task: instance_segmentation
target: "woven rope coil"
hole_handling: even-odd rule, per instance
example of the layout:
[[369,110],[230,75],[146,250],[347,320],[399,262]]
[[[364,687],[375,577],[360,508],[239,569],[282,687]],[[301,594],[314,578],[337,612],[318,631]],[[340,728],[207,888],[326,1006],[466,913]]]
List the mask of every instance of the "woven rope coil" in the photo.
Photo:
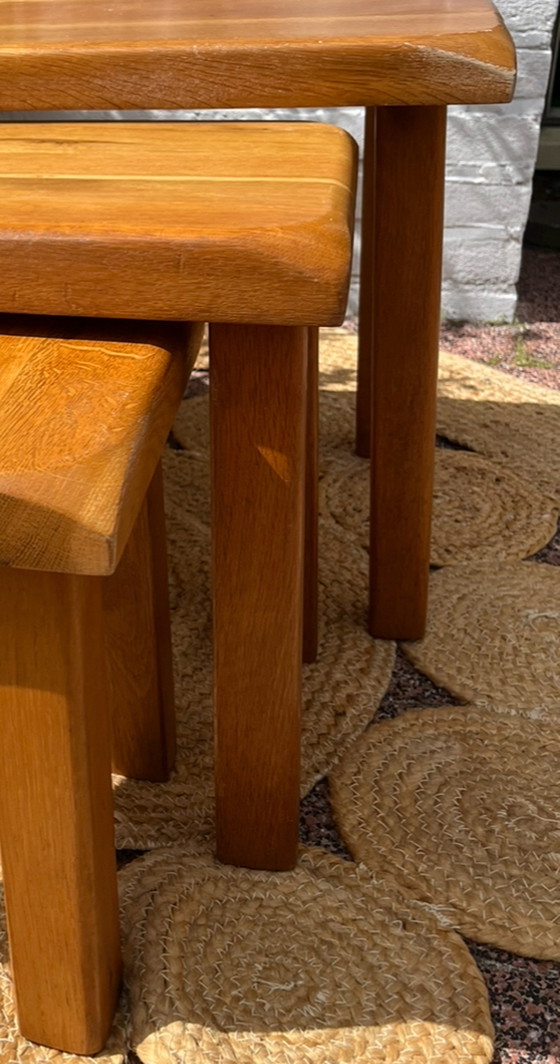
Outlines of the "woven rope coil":
[[177,497],[181,496],[185,507],[196,517],[205,528],[209,529],[211,524],[210,503],[210,454],[209,403],[208,396],[186,400],[182,402],[173,427],[173,435],[183,450],[166,454],[166,488]]
[[[557,503],[560,499],[560,392],[520,380],[486,365],[442,351],[439,360],[437,430],[440,435],[512,469],[517,475]],[[324,443],[324,464],[353,452],[355,405],[354,396],[356,376],[357,337],[340,331],[321,330],[321,373],[320,382],[322,406],[321,436]]]
[[[201,501],[197,494],[194,512],[190,480],[192,472],[200,484],[195,457],[172,451],[165,455],[166,494],[178,737],[177,767],[168,783],[156,784],[119,777],[115,778],[115,811],[117,847],[146,849],[192,839],[206,840],[213,835],[213,742],[211,636],[209,575],[210,550],[208,529],[197,511]],[[320,645],[317,663],[304,667],[301,758],[303,794],[325,775],[373,717],[390,680],[395,654],[394,644],[370,639],[366,629],[367,557],[338,530],[324,527],[321,542],[321,588]]]
[[4,888],[0,887],[0,1064],[87,1064],[91,1061],[97,1064],[124,1064],[125,1057],[124,1010],[120,1008],[115,1019],[110,1037],[104,1050],[94,1057],[79,1056],[54,1050],[28,1041],[21,1036],[18,1031],[12,981],[9,968],[8,943],[3,893]]
[[489,367],[449,354],[442,354],[438,387],[437,431],[445,437],[513,468],[516,473],[556,500],[560,500],[560,392],[522,381]]
[[557,717],[543,717],[537,722],[524,713],[504,715],[481,709],[444,708],[406,713],[398,719],[373,725],[330,777],[334,813],[344,839],[352,854],[399,894],[427,903],[451,926],[477,941],[532,957],[560,960],[560,731]]
[[125,951],[131,994],[131,1043],[144,1064],[382,1064],[487,1064],[492,1054],[492,1032],[484,983],[462,941],[419,907],[409,904],[400,912],[384,898],[366,870],[316,851],[305,851],[296,870],[281,875],[222,867],[209,858],[194,858],[173,850],[155,852],[123,871]]
[[543,564],[506,562],[497,564],[451,566],[433,574],[431,578],[426,636],[420,641],[401,644],[406,656],[428,677],[461,700],[510,708],[560,707],[560,568]]
[[[327,459],[331,452],[341,450],[353,453],[357,347],[357,337],[339,329],[320,330],[320,359],[321,441],[324,445],[323,459]],[[173,434],[178,445],[184,448],[188,456],[196,460],[207,455],[209,446],[208,401],[207,397],[194,399],[182,404],[173,427]],[[199,469],[200,476],[204,475],[203,470]]]
[[[524,558],[546,545],[556,532],[558,511],[549,498],[504,467],[471,453],[437,450],[436,455],[431,554],[431,564],[439,566],[472,560],[507,560]],[[322,509],[342,527],[358,539],[362,547],[369,550],[369,461],[349,456],[330,469],[321,482]]]

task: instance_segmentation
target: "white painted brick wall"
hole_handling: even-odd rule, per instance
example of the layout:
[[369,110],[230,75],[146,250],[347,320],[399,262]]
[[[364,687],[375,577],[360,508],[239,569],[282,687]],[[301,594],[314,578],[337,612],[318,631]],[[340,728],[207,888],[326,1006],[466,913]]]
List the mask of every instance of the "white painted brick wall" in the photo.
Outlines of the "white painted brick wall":
[[[511,320],[515,312],[522,239],[530,204],[531,186],[538,146],[541,119],[551,60],[550,44],[558,0],[496,0],[517,47],[519,71],[515,97],[510,105],[450,107],[448,122],[446,205],[442,306],[444,317],[471,320]],[[136,117],[146,119],[196,119],[277,118],[335,122],[345,128],[363,145],[363,114],[360,108],[327,109],[202,112],[134,112]],[[359,211],[349,309],[355,313],[358,303]],[[132,117],[118,112],[99,112],[94,117],[119,119]],[[24,117],[0,113],[0,120]],[[88,116],[76,111],[75,118]],[[64,117],[53,112],[49,117]]]
[[[515,313],[522,241],[530,204],[532,180],[537,153],[541,119],[551,60],[550,44],[558,0],[498,0],[498,6],[515,40],[518,53],[518,76],[515,97],[510,105],[450,107],[448,122],[446,200],[442,310],[445,318],[492,321],[512,319]],[[363,145],[363,114],[357,107],[338,110],[318,109],[312,110],[221,113],[215,117],[268,117],[329,121],[342,125]],[[349,308],[353,313],[358,309],[359,211]]]
[[523,233],[530,205],[532,179],[537,153],[541,119],[551,60],[550,44],[558,0],[498,0],[498,5],[516,44],[518,59],[518,77],[514,101],[510,104],[491,107],[455,107],[449,109],[448,134],[444,273],[442,303],[444,315],[450,318],[472,320],[512,320],[515,312]]

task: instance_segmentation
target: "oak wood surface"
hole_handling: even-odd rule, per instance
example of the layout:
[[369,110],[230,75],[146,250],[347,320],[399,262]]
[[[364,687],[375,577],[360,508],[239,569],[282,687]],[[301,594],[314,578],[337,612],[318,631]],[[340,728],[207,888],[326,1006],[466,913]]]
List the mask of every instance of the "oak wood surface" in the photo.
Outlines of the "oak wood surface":
[[17,124],[0,126],[0,199],[3,208],[0,229],[0,311],[9,312],[208,321],[301,324],[338,324],[344,316],[349,278],[355,190],[356,147],[344,131],[320,124],[283,123],[83,124]]
[[303,663],[312,663],[316,660],[318,649],[319,597],[319,529],[318,525],[319,499],[319,330],[309,328],[307,339],[308,348],[307,357],[307,400],[306,427],[305,518],[303,618]]
[[420,639],[425,629],[428,584],[435,438],[435,414],[439,329],[444,183],[445,108],[384,108],[377,111],[376,129],[374,273],[371,452],[370,631],[381,638]]
[[376,108],[366,108],[364,127],[363,182],[360,260],[359,321],[356,409],[356,455],[369,458],[371,443],[372,398],[371,394],[374,351],[374,325],[373,321],[374,293],[375,174]]
[[289,869],[296,863],[298,841],[303,570],[307,335],[303,328],[216,326],[210,329],[212,478],[215,756],[217,856],[226,863],[273,870]]
[[0,842],[13,975],[20,1031],[27,1039],[74,1053],[94,1053],[104,1045],[110,1027],[119,987],[120,965],[117,896],[109,751],[110,735],[105,674],[101,589],[99,579],[0,569],[0,707],[2,715],[2,756],[0,760]]
[[0,110],[268,107],[419,104],[504,101],[510,98],[514,77],[513,47],[490,0],[271,0],[169,0],[156,6],[151,0],[127,0],[111,6],[101,0],[1,0],[0,5]]
[[175,762],[176,744],[173,674],[162,470],[159,462],[144,502],[115,573],[103,581],[109,688],[112,725],[112,770],[127,777],[156,781],[166,781]]
[[63,572],[107,574],[114,571],[140,507],[177,408],[196,353],[199,327],[146,323],[120,323],[5,317],[0,319],[0,563],[5,566]]

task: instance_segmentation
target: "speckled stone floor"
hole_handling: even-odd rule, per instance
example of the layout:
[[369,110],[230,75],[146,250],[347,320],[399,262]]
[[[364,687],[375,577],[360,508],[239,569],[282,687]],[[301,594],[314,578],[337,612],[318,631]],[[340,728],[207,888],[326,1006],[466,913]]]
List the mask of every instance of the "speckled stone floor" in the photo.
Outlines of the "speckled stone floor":
[[[511,325],[497,324],[480,326],[463,323],[443,324],[440,346],[463,356],[485,362],[523,379],[560,389],[560,253],[527,248],[524,255],[519,291],[518,320]],[[493,1064],[560,1064],[560,965],[549,962],[528,960],[498,950],[467,943],[487,981],[496,1033],[496,1048]],[[455,701],[449,693],[436,687],[416,670],[399,651],[391,683],[382,703],[380,716],[395,717],[408,708],[451,704]],[[328,784],[326,780],[318,783],[301,804],[300,835],[302,843],[319,846],[348,859],[349,855],[337,832],[330,812]],[[535,559],[560,565],[560,531]],[[207,374],[203,371],[195,371],[190,390],[192,394],[199,394],[207,389]],[[120,857],[123,864],[137,855],[123,852]],[[349,331],[356,331],[356,322],[348,322]],[[137,1058],[131,1053],[128,1064],[136,1064]]]

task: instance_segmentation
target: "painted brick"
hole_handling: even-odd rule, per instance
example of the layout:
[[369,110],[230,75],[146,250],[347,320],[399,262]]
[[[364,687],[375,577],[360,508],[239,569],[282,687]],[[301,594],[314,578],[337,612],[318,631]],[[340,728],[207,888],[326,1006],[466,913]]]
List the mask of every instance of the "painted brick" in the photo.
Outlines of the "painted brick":
[[[515,98],[511,104],[482,107],[457,106],[449,109],[448,130],[443,306],[446,316],[471,320],[510,320],[515,311],[515,283],[519,270],[522,235],[529,207],[531,182],[537,153],[541,117],[550,63],[550,42],[558,0],[496,0],[517,45],[519,72]],[[134,117],[141,120],[183,118],[193,120],[278,119],[335,122],[348,130],[363,147],[363,111],[359,108],[201,112],[134,112]],[[356,236],[349,307],[354,314],[357,308],[357,284],[361,210],[358,206]],[[76,113],[75,117],[114,120],[133,117],[116,112]],[[21,119],[25,116],[0,114],[0,120]],[[41,117],[69,117],[54,114]]]
[[507,26],[513,36],[532,31],[536,26],[548,37],[547,44],[549,43],[557,10],[557,0],[496,0],[496,5],[502,15]]
[[551,51],[549,47],[539,48],[524,48],[517,46],[518,74],[516,88],[516,98],[520,99],[544,97],[547,89],[551,58]]
[[519,158],[514,157],[509,160],[491,160],[473,161],[467,160],[447,165],[447,182],[462,182],[468,184],[489,184],[505,186],[525,184],[531,181],[534,167],[532,160],[534,153],[530,152],[532,156]]
[[459,111],[454,108],[450,109],[447,131],[447,160],[450,165],[454,164],[483,162],[494,163],[499,160],[519,167],[519,158],[528,152],[535,152],[539,136],[542,99],[537,112],[534,104],[526,109],[524,113],[516,113],[510,110],[503,114],[473,108],[468,111]]
[[509,28],[517,48],[537,48],[549,49],[551,41],[551,26],[548,20],[545,24],[544,28],[538,23],[534,26],[530,28],[522,30],[512,30],[511,25]]
[[502,228],[508,232],[510,238],[519,240],[525,227],[531,198],[531,187],[527,185],[517,185],[509,187],[506,195],[501,185],[480,185],[448,182],[446,187],[445,218],[446,229],[461,226],[473,226],[489,225]]
[[506,229],[491,230],[487,228],[480,231],[472,227],[446,231],[444,249],[444,265],[443,276],[446,286],[479,284],[491,287],[516,284],[519,275],[520,243],[510,238]]
[[482,321],[493,322],[511,322],[515,314],[516,300],[516,291],[515,286],[510,286],[503,289],[472,285],[456,285],[450,286],[444,283],[442,291],[442,318],[449,320]]

